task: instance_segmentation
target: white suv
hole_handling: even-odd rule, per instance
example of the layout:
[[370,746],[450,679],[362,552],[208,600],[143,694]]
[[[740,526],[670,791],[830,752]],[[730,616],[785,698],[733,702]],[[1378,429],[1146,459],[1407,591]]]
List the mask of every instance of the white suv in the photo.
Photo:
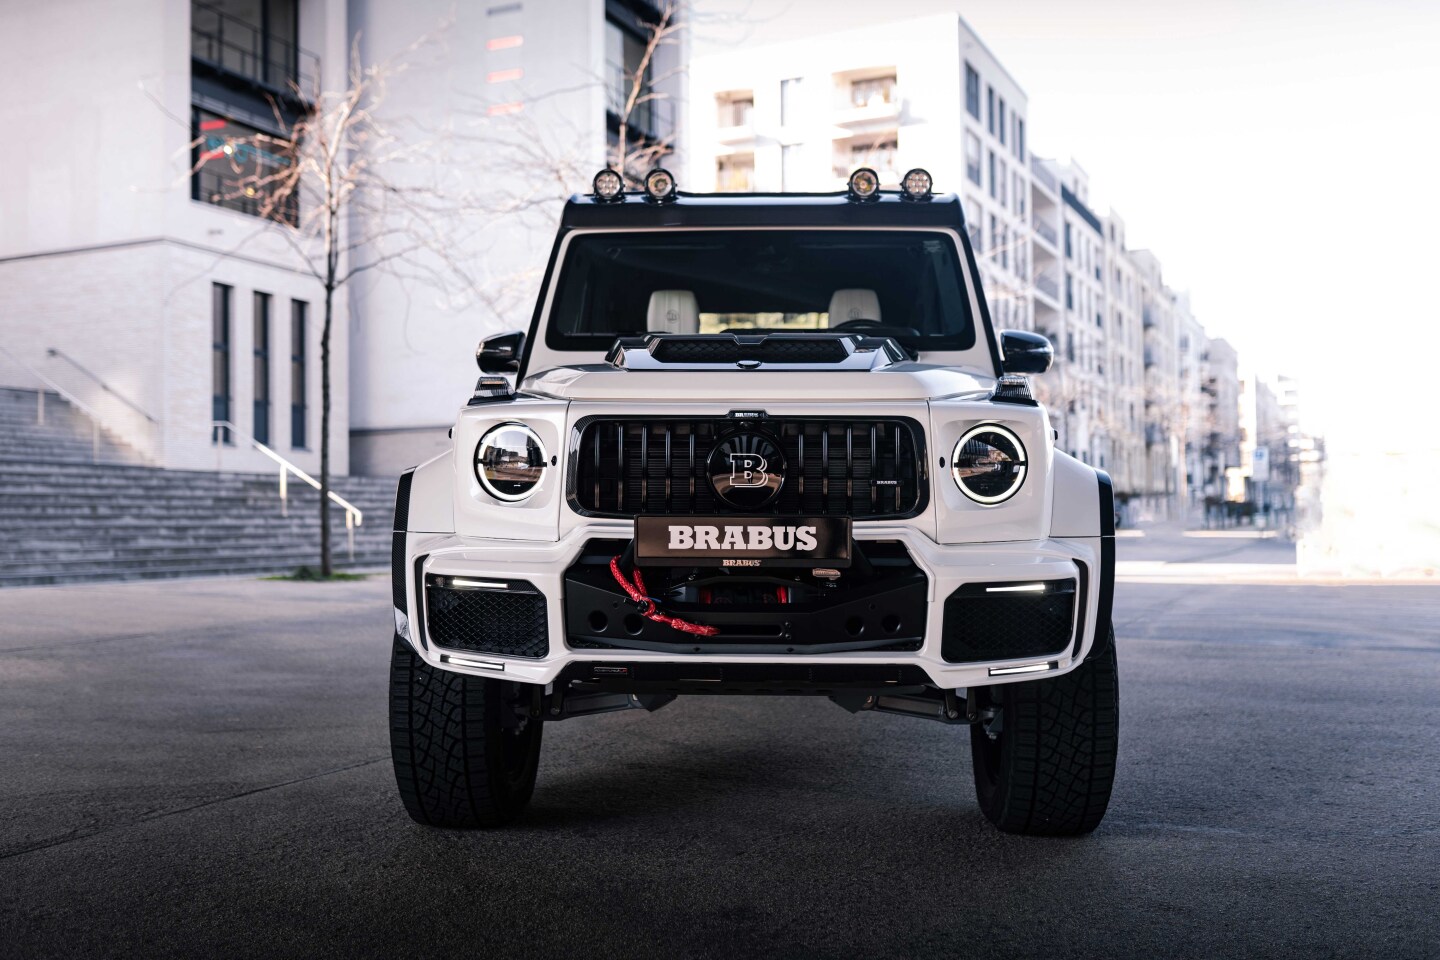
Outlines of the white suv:
[[969,728],[979,807],[1000,829],[1017,833],[1072,834],[1093,830],[1104,816],[1114,776],[1118,725],[1117,667],[1110,620],[1114,573],[1114,506],[1109,477],[1054,449],[1052,427],[1023,375],[1044,373],[1053,358],[1048,340],[1030,332],[993,330],[957,196],[932,196],[925,171],[911,171],[898,191],[881,190],[872,171],[857,171],[847,191],[832,194],[702,195],[680,193],[660,169],[631,193],[612,170],[597,175],[594,193],[568,201],[530,329],[483,341],[478,389],[453,426],[453,451],[407,472],[399,482],[393,552],[394,643],[390,703],[394,763],[402,801],[417,822],[447,827],[496,826],[520,814],[533,792],[545,723],[616,709],[658,710],[679,695],[825,695],[847,710],[897,713]]

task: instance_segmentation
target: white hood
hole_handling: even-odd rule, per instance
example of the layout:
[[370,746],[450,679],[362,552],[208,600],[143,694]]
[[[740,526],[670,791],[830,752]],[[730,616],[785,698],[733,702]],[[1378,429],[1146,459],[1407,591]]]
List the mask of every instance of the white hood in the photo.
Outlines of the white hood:
[[604,364],[557,367],[524,379],[519,393],[561,400],[652,403],[659,399],[682,401],[872,401],[925,401],[945,398],[982,399],[991,395],[995,378],[958,368],[919,363],[903,363],[872,370],[785,369],[779,365],[750,370],[732,369],[627,370]]

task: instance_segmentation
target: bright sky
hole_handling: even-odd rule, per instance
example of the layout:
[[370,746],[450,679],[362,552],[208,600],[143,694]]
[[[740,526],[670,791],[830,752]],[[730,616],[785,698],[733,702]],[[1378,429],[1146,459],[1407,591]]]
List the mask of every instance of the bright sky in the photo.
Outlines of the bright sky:
[[[904,18],[958,10],[1027,91],[1031,146],[1039,155],[1077,159],[1091,177],[1091,200],[1102,211],[1111,206],[1126,220],[1130,243],[1157,251],[1171,287],[1192,292],[1194,310],[1212,335],[1227,337],[1241,352],[1242,367],[1300,376],[1308,421],[1338,450],[1373,444],[1378,429],[1387,447],[1440,447],[1440,227],[1440,3],[1435,0],[1206,0],[1197,4],[1151,0],[908,0],[895,4],[850,0],[696,0],[700,14],[694,54],[860,26],[883,17]],[[745,28],[706,22],[715,14],[735,14]]]

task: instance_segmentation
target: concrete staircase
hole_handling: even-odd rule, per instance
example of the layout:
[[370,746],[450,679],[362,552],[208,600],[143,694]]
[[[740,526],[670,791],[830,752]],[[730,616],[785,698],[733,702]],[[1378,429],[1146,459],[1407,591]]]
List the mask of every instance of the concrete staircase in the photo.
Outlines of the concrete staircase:
[[[282,516],[276,475],[164,470],[137,464],[135,454],[115,439],[102,435],[102,462],[93,462],[90,421],[52,393],[46,397],[45,424],[36,424],[36,391],[0,388],[0,586],[218,575],[289,573],[301,565],[318,566],[319,538],[318,492],[297,480],[290,482],[288,516]],[[338,477],[335,491],[364,511],[364,524],[355,531],[355,559],[348,556],[343,509],[331,505],[333,555],[338,567],[377,568],[388,566],[395,481],[389,478]]]

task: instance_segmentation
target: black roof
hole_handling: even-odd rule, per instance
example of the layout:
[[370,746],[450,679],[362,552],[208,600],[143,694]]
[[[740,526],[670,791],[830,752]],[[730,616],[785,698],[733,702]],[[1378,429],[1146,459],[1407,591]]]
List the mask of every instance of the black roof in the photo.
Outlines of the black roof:
[[662,203],[651,201],[642,193],[627,193],[623,202],[601,202],[590,196],[575,195],[566,203],[562,217],[562,228],[802,226],[876,227],[933,227],[963,230],[964,222],[959,196],[952,193],[917,201],[903,197],[898,191],[882,191],[877,200],[855,201],[846,192],[824,193],[677,193],[674,200]]

